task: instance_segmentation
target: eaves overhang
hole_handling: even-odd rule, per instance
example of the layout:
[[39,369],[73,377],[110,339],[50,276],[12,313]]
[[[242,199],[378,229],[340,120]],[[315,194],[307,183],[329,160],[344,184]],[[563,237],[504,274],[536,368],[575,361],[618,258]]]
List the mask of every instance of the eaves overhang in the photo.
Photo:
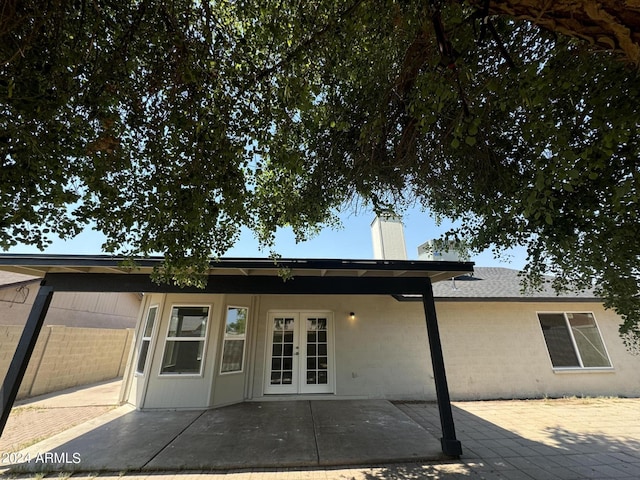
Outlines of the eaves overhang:
[[26,280],[14,281],[0,284],[0,290],[11,289],[17,288],[29,285],[36,283],[40,281],[38,278],[31,278]]

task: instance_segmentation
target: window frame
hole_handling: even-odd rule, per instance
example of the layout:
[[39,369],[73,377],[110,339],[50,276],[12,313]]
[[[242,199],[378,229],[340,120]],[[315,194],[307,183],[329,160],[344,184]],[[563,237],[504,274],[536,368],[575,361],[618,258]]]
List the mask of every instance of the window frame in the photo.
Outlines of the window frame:
[[[158,372],[158,378],[193,377],[203,377],[204,367],[205,363],[209,332],[213,308],[213,304],[189,304],[177,303],[170,306],[169,313],[164,341],[164,346]],[[171,342],[197,342],[202,342],[202,354],[199,372],[182,373],[180,372],[163,372],[163,365],[168,343]],[[203,308],[207,307],[207,317],[204,335],[199,337],[170,337],[169,334],[171,327],[171,317],[175,308]]]
[[[593,311],[580,310],[562,311],[545,311],[536,311],[537,321],[545,348],[553,371],[558,373],[567,372],[592,372],[613,371],[614,367],[595,315]],[[568,317],[569,314],[577,314],[590,315],[603,347],[609,366],[603,366],[585,367],[581,352],[576,341],[573,330]],[[550,350],[540,320],[540,315],[550,315],[562,315],[564,319],[566,329],[568,333],[572,348],[579,364],[578,366],[554,366]]]
[[[234,305],[227,305],[225,313],[223,325],[222,344],[220,360],[220,368],[219,375],[226,375],[243,373],[244,371],[246,356],[246,346],[247,328],[249,320],[249,314],[250,310],[249,307]],[[224,361],[225,347],[228,340],[238,341],[243,340],[241,363],[241,368],[238,370],[223,371]],[[230,309],[243,309],[247,312],[244,332],[241,338],[237,335],[227,337],[227,327],[228,313]]]
[[[135,376],[143,377],[147,373],[149,365],[148,365],[152,347],[152,340],[158,328],[160,311],[159,304],[152,304],[146,311],[145,321],[141,331],[142,335],[138,350],[137,360],[135,366]],[[142,371],[138,370],[142,348],[145,341],[149,343],[145,355],[145,360]],[[144,335],[147,328],[150,312],[154,309],[156,310],[151,332],[149,336]]]

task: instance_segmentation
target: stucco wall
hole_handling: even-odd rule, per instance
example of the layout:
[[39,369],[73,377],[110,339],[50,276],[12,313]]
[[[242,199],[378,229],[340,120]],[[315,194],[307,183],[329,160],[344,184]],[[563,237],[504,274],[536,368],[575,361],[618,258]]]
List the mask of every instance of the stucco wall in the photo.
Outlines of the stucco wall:
[[[631,355],[624,346],[618,334],[619,317],[596,303],[575,303],[440,302],[436,303],[451,398],[457,400],[472,399],[523,398],[608,395],[615,396],[640,396],[640,384],[637,380],[640,366],[640,357]],[[592,312],[595,318],[613,366],[613,370],[587,371],[554,371],[549,356],[536,312]]]
[[[135,293],[93,293],[55,292],[45,320],[45,325],[64,325],[70,327],[105,328],[134,328],[136,324],[136,318],[141,302],[140,296]],[[24,325],[27,319],[39,288],[39,283],[35,282],[18,287],[10,287],[0,288],[0,325]]]
[[[211,405],[212,382],[217,362],[220,325],[224,304],[222,295],[188,294],[155,295],[152,302],[159,305],[159,317],[153,342],[152,362],[143,378],[138,375],[138,381],[137,389],[144,389],[137,393],[142,402],[141,407],[147,409],[173,408],[177,405],[183,408],[205,408]],[[202,370],[201,374],[171,374],[160,375],[160,369],[164,353],[166,336],[168,331],[171,312],[173,306],[210,306],[209,319],[205,341]],[[139,348],[140,336],[140,321],[137,330],[136,353]],[[146,308],[142,314],[142,318],[146,318]],[[137,361],[137,353],[133,361]]]
[[[212,386],[211,405],[216,406],[228,405],[242,401],[246,396],[247,378],[254,367],[251,354],[251,345],[254,340],[254,326],[259,322],[257,297],[248,295],[225,295],[223,299],[222,312],[223,317],[219,320],[218,337],[211,341],[216,341],[218,354],[214,366],[214,381]],[[224,316],[228,306],[243,307],[248,308],[248,321],[245,336],[245,347],[242,371],[229,373],[221,373],[220,368],[226,320]]]
[[[336,395],[344,397],[404,399],[418,399],[435,398],[435,392],[422,303],[401,303],[388,296],[264,296],[260,300],[260,310],[258,318],[256,349],[256,367],[253,380],[253,397],[259,399],[264,389],[264,382],[266,355],[266,318],[269,311],[290,310],[294,311],[317,310],[333,311],[335,330]],[[350,319],[349,312],[355,312],[355,319]]]
[[46,319],[45,324],[61,324],[67,326],[97,328],[134,328],[141,301],[139,295],[135,293],[118,293],[110,292],[92,293],[56,292],[53,297]]
[[[389,296],[239,295],[168,295],[152,297],[161,304],[162,316],[154,341],[153,364],[147,378],[135,377],[138,390],[144,385],[144,408],[206,408],[251,399],[255,400],[279,398],[264,394],[265,372],[269,361],[267,339],[269,312],[295,312],[328,311],[333,313],[335,352],[335,398],[370,398],[435,400],[435,390],[422,302],[398,302]],[[619,317],[595,303],[456,302],[436,301],[436,306],[451,397],[455,400],[513,398],[576,395],[592,396],[599,395],[640,396],[640,385],[637,380],[640,358],[627,352],[618,334]],[[561,372],[553,369],[537,316],[539,312],[593,312],[613,366],[611,370]],[[163,378],[158,375],[171,305],[212,305],[203,376],[170,376]],[[250,310],[246,341],[245,367],[242,373],[220,376],[219,368],[226,305],[248,306]],[[355,312],[355,318],[351,320],[349,312]],[[138,359],[133,354],[132,365]]]
[[23,285],[7,287],[3,286],[0,290],[0,325],[22,325],[26,321],[39,288],[39,281],[28,283]]
[[[629,354],[618,335],[619,317],[596,303],[458,302],[436,302],[436,306],[451,397],[455,400],[482,399],[612,395],[617,396],[640,396],[640,384],[637,380],[640,358]],[[341,396],[362,396],[368,398],[411,399],[436,399],[422,303],[400,303],[389,297],[367,296],[356,297],[286,296],[261,298],[256,351],[256,370],[254,378],[254,396],[258,398],[263,390],[266,334],[264,320],[269,310],[287,309],[300,310],[311,308],[332,310],[335,315],[336,370],[336,395]],[[537,315],[541,312],[593,312],[613,366],[612,370],[586,371],[554,371],[548,353]],[[355,321],[348,318],[350,310],[356,313]]]
[[[44,326],[41,331],[19,391],[18,398],[33,396],[118,377],[123,375],[133,335],[133,329],[109,329],[79,328],[60,326]],[[23,329],[23,326],[0,326],[0,372],[3,378],[7,371]]]

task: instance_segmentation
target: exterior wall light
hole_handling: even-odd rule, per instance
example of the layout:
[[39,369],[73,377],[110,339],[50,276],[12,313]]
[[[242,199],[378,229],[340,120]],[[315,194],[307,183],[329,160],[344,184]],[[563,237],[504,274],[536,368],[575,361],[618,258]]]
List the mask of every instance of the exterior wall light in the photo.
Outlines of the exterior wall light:
[[349,319],[351,320],[355,320],[355,314],[354,312],[350,312],[349,315]]

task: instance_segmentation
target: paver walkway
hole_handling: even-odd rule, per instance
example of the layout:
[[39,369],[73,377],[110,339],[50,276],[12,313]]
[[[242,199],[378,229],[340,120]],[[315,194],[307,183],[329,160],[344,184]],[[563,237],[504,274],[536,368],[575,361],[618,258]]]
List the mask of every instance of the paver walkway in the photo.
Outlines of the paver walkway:
[[64,431],[74,426],[102,415],[113,408],[113,406],[101,406],[44,408],[40,407],[25,406],[12,409],[0,442],[0,452],[15,452],[42,440]]
[[0,454],[14,452],[80,424],[97,417],[116,407],[120,388],[121,380],[114,380],[86,386],[74,388],[45,395],[22,400],[17,402],[11,412],[4,430],[0,439]]
[[[479,478],[500,479],[580,480],[585,479],[640,479],[640,399],[592,398],[583,399],[573,398],[550,400],[468,402],[456,402],[453,407],[458,436],[463,446],[462,464],[469,473],[474,472]],[[399,404],[401,409],[424,427],[430,429],[437,428],[438,420],[435,412],[420,404]]]

